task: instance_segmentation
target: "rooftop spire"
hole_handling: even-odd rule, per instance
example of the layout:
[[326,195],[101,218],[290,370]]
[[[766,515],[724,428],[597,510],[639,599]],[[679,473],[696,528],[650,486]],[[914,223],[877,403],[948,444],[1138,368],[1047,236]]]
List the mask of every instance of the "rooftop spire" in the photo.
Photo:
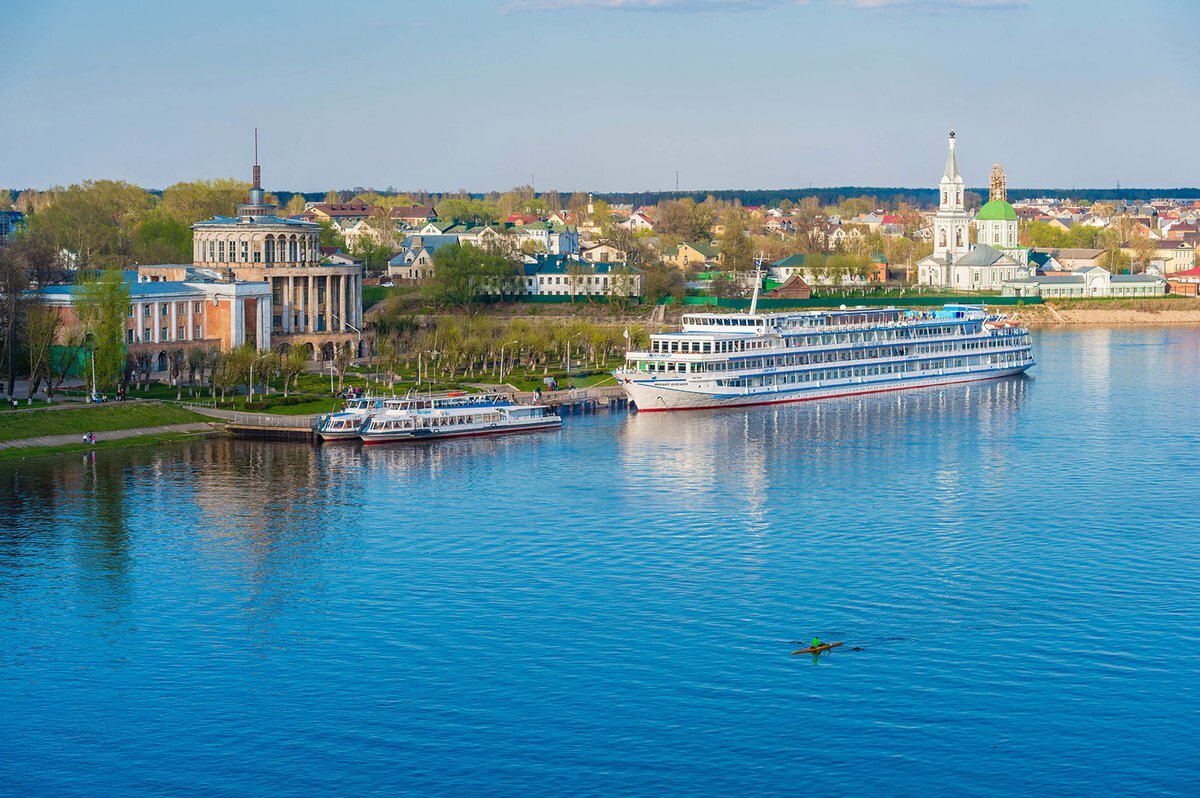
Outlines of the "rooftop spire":
[[261,179],[260,168],[258,158],[258,131],[256,127],[254,130],[254,163],[252,171],[252,189],[261,189]]
[[955,180],[960,179],[955,152],[956,133],[952,129],[949,133],[949,151],[944,173],[945,177],[951,180]]

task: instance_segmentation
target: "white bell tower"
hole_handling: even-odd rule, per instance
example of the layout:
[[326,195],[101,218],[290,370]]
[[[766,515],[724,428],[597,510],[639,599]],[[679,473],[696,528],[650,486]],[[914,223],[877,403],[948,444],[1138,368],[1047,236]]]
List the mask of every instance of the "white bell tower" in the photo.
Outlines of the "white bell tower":
[[970,250],[969,237],[969,217],[965,209],[964,192],[964,181],[958,170],[955,150],[956,136],[953,130],[949,134],[949,151],[943,176],[939,184],[940,199],[938,211],[934,218],[934,246],[933,257],[937,259],[954,260],[966,254]]

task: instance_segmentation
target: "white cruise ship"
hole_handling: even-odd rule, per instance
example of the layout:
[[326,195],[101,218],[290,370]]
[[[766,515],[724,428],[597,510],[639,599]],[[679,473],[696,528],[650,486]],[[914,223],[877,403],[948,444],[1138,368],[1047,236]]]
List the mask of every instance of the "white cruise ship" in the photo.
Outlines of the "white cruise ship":
[[1028,331],[1000,315],[988,315],[982,305],[949,305],[930,311],[861,308],[787,313],[755,313],[685,314],[680,332],[651,335],[649,351],[628,351],[625,365],[613,374],[639,412],[654,412],[772,404],[969,382],[1020,374],[1034,365]]

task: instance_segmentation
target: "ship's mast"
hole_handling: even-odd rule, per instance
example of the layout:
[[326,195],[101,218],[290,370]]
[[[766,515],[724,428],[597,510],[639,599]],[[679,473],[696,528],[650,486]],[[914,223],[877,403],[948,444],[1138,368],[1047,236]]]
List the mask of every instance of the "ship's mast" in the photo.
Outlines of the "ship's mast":
[[755,281],[754,285],[751,305],[749,309],[749,314],[753,316],[756,312],[760,286],[762,279],[762,268],[763,256],[761,252],[755,262],[756,266],[755,273]]

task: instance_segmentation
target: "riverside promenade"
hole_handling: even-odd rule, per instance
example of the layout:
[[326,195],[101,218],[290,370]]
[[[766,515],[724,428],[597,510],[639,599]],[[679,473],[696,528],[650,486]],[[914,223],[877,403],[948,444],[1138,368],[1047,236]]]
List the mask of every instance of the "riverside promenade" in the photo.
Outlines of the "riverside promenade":
[[[214,425],[206,422],[191,423],[95,432],[96,443],[147,436],[168,434],[208,432],[214,430]],[[0,450],[30,448],[57,447],[73,444],[82,444],[82,435],[78,433],[34,437],[4,441],[0,441]]]

